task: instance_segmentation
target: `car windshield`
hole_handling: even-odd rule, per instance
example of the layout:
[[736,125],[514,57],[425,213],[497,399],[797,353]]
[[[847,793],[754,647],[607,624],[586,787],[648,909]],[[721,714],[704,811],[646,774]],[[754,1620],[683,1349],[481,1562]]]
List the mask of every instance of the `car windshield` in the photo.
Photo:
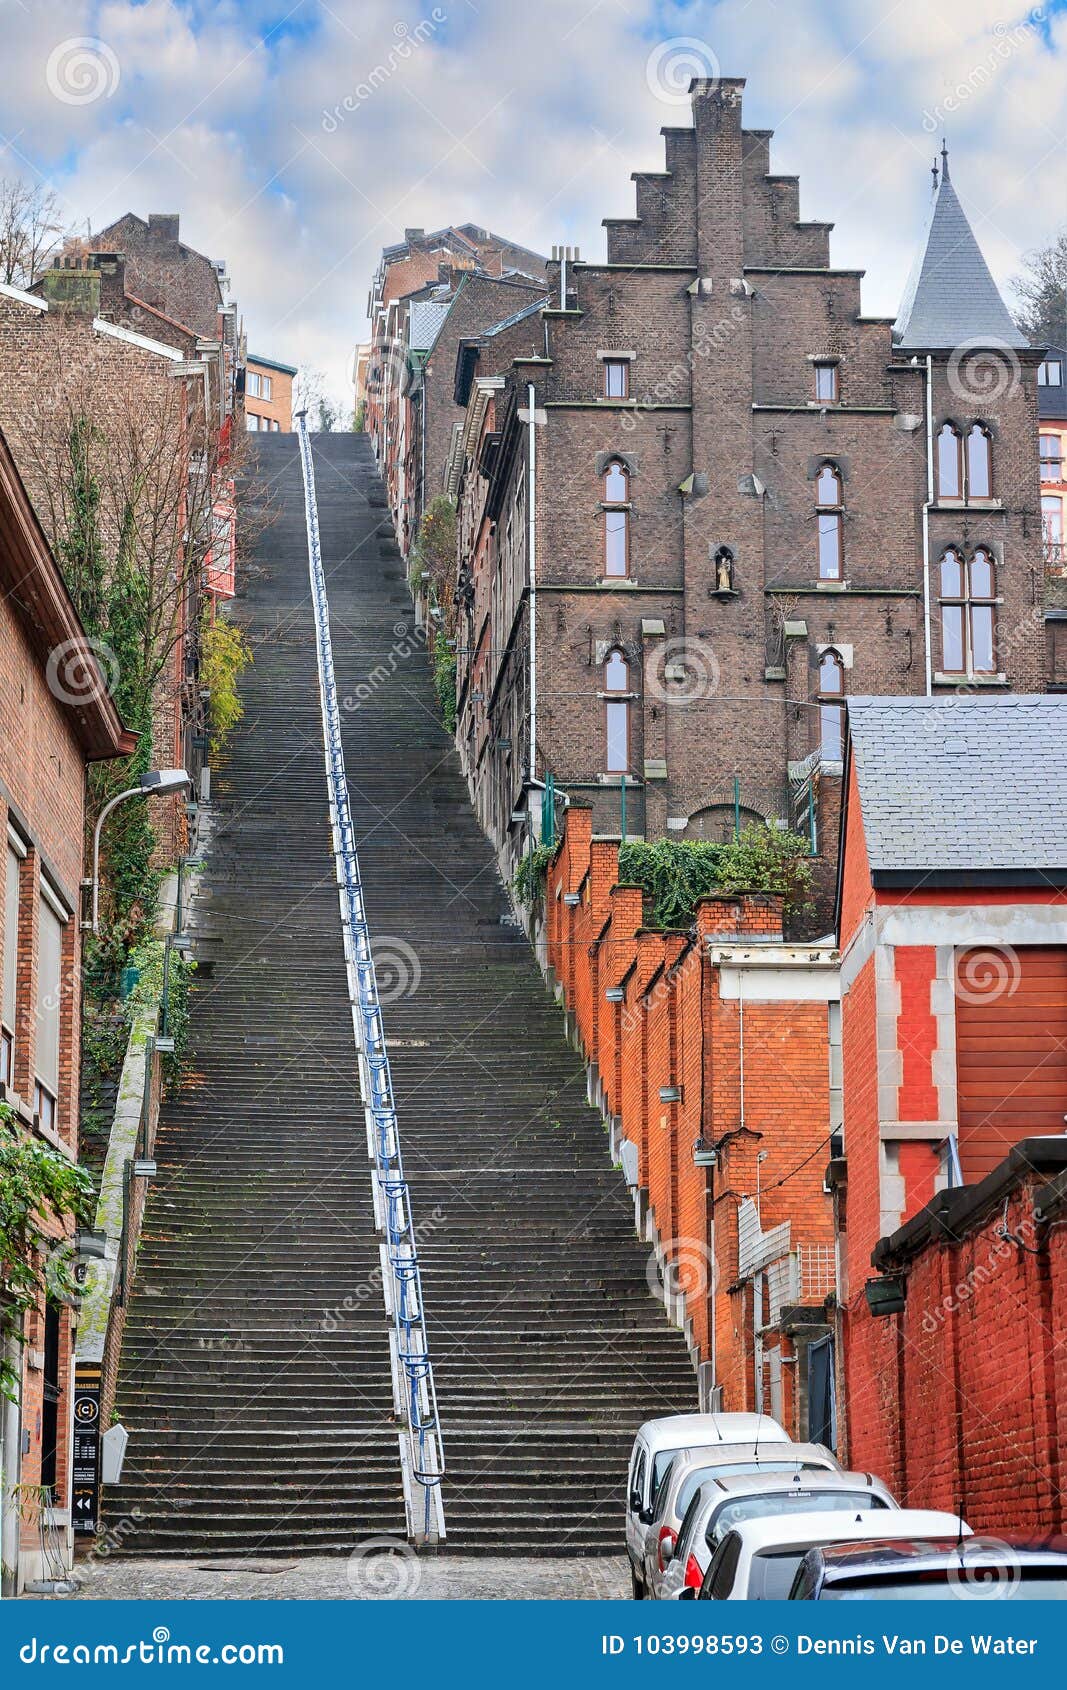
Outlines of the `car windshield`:
[[708,1547],[714,1549],[725,1533],[744,1520],[783,1514],[791,1510],[821,1512],[867,1510],[887,1507],[884,1500],[868,1491],[860,1492],[829,1490],[798,1489],[794,1491],[750,1495],[722,1504],[709,1521],[705,1536]]
[[700,1485],[714,1478],[767,1473],[792,1473],[798,1471],[825,1471],[825,1465],[806,1461],[756,1460],[752,1458],[734,1463],[713,1463],[695,1470],[681,1483],[674,1507],[676,1516],[683,1516]]
[[767,1551],[754,1554],[751,1563],[747,1596],[750,1600],[782,1600],[788,1597],[796,1572],[807,1551],[804,1546],[792,1549]]
[[983,1566],[980,1561],[973,1561],[962,1570],[955,1566],[925,1570],[917,1573],[871,1575],[826,1583],[821,1593],[821,1600],[888,1600],[893,1601],[940,1600],[957,1593],[1018,1595],[1027,1600],[1067,1600],[1067,1567],[1062,1571],[1041,1567],[1021,1572],[1018,1565],[994,1560]]

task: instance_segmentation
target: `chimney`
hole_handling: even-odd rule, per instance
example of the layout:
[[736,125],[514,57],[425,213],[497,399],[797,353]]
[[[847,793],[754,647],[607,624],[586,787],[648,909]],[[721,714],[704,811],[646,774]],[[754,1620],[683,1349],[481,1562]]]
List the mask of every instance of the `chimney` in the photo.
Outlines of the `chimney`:
[[58,259],[42,278],[44,296],[50,305],[63,308],[81,314],[98,315],[100,307],[100,272],[84,258],[74,258],[64,261]]
[[450,284],[452,279],[452,266],[450,261],[440,261],[438,265],[438,284]]
[[410,247],[418,245],[424,239],[424,229],[421,227],[413,227],[404,229],[404,241],[406,245]]

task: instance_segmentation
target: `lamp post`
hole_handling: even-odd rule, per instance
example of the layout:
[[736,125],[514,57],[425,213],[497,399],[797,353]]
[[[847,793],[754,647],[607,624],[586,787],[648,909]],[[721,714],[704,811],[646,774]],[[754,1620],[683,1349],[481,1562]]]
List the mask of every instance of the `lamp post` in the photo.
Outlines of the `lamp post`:
[[95,934],[99,931],[99,857],[101,832],[105,821],[118,804],[132,797],[148,797],[172,793],[192,786],[191,776],[184,769],[176,768],[149,769],[141,777],[139,785],[120,792],[104,806],[95,824],[93,844],[91,931]]

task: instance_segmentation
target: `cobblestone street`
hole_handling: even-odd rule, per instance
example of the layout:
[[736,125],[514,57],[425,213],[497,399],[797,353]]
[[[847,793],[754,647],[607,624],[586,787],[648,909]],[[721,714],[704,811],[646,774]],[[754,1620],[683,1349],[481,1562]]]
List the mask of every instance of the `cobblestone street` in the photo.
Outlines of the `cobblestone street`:
[[54,1600],[114,1600],[259,1599],[263,1600],[388,1599],[440,1600],[553,1599],[623,1599],[630,1595],[625,1558],[517,1559],[414,1555],[403,1544],[392,1547],[373,1541],[349,1557],[318,1557],[271,1561],[115,1560],[79,1563],[82,1587],[77,1596]]

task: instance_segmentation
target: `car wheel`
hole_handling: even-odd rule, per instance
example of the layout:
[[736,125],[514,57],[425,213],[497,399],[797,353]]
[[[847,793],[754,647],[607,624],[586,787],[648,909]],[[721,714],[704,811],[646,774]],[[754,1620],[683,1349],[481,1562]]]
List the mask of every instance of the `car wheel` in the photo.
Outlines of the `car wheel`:
[[631,1563],[631,1569],[632,1597],[635,1600],[644,1600],[646,1597],[646,1590],[643,1582],[638,1576]]

